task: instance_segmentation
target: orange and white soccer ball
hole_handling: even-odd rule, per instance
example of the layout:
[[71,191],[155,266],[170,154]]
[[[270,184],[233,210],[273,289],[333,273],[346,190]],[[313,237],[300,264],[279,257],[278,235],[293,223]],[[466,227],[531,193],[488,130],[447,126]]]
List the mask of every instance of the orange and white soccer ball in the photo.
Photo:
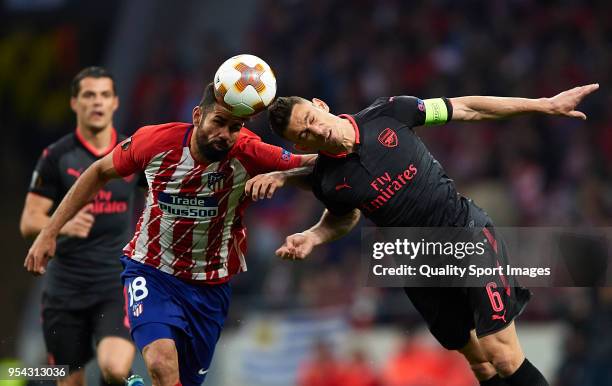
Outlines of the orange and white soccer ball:
[[241,54],[228,59],[218,68],[214,78],[214,88],[217,101],[230,110],[233,115],[240,117],[248,117],[264,110],[274,99],[276,92],[276,78],[270,66],[259,57],[247,54]]

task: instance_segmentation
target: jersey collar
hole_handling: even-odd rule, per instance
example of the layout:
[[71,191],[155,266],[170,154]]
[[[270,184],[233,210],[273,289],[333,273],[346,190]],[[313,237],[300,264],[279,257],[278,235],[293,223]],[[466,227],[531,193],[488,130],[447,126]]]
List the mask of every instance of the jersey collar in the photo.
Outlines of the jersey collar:
[[75,133],[76,137],[81,144],[93,155],[100,158],[108,154],[113,150],[117,143],[117,134],[115,128],[111,126],[111,141],[108,147],[104,150],[100,151],[88,142],[86,140],[82,135],[78,129],[79,128],[75,129]]
[[[356,122],[352,116],[347,114],[340,114],[339,117],[345,119],[349,120],[355,132],[355,145],[359,145],[360,143],[360,131],[358,126]],[[320,151],[320,153],[326,156],[333,158],[344,158],[349,154],[346,152],[339,153],[337,154],[331,153],[324,151]]]

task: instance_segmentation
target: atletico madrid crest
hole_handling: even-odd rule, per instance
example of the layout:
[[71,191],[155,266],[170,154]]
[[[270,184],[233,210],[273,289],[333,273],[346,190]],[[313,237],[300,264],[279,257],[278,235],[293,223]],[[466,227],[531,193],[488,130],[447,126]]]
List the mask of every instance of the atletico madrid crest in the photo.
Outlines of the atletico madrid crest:
[[210,190],[215,191],[217,191],[223,188],[223,184],[225,177],[224,173],[220,172],[213,172],[208,174],[207,186]]
[[132,306],[132,312],[134,317],[137,317],[141,315],[143,311],[143,304],[141,303],[139,303]]

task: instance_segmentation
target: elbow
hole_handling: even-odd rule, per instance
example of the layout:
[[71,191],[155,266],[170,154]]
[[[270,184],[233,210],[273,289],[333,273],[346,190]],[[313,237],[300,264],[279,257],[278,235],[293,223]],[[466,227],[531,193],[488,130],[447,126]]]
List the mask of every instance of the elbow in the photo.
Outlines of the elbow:
[[25,221],[23,219],[20,223],[19,228],[21,236],[26,240],[28,240],[32,239],[36,237],[38,232],[29,224]]

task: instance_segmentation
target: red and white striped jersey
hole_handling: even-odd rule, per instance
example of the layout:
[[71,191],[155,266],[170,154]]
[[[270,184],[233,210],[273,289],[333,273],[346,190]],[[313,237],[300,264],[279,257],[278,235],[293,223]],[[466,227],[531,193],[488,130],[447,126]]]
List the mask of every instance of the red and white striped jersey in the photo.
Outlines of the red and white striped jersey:
[[186,123],[170,123],[159,125],[142,127],[129,138],[116,146],[113,152],[113,165],[120,175],[125,176],[144,170],[149,187],[145,209],[137,225],[135,235],[124,249],[124,253],[130,258],[186,280],[213,283],[225,282],[233,275],[246,270],[246,229],[243,223],[244,208],[252,201],[244,193],[245,182],[253,176],[271,171],[291,169],[300,165],[301,158],[279,147],[263,143],[259,137],[245,128],[241,129],[235,144],[227,156],[222,161],[205,164],[200,163],[192,157],[189,145],[194,126]]

